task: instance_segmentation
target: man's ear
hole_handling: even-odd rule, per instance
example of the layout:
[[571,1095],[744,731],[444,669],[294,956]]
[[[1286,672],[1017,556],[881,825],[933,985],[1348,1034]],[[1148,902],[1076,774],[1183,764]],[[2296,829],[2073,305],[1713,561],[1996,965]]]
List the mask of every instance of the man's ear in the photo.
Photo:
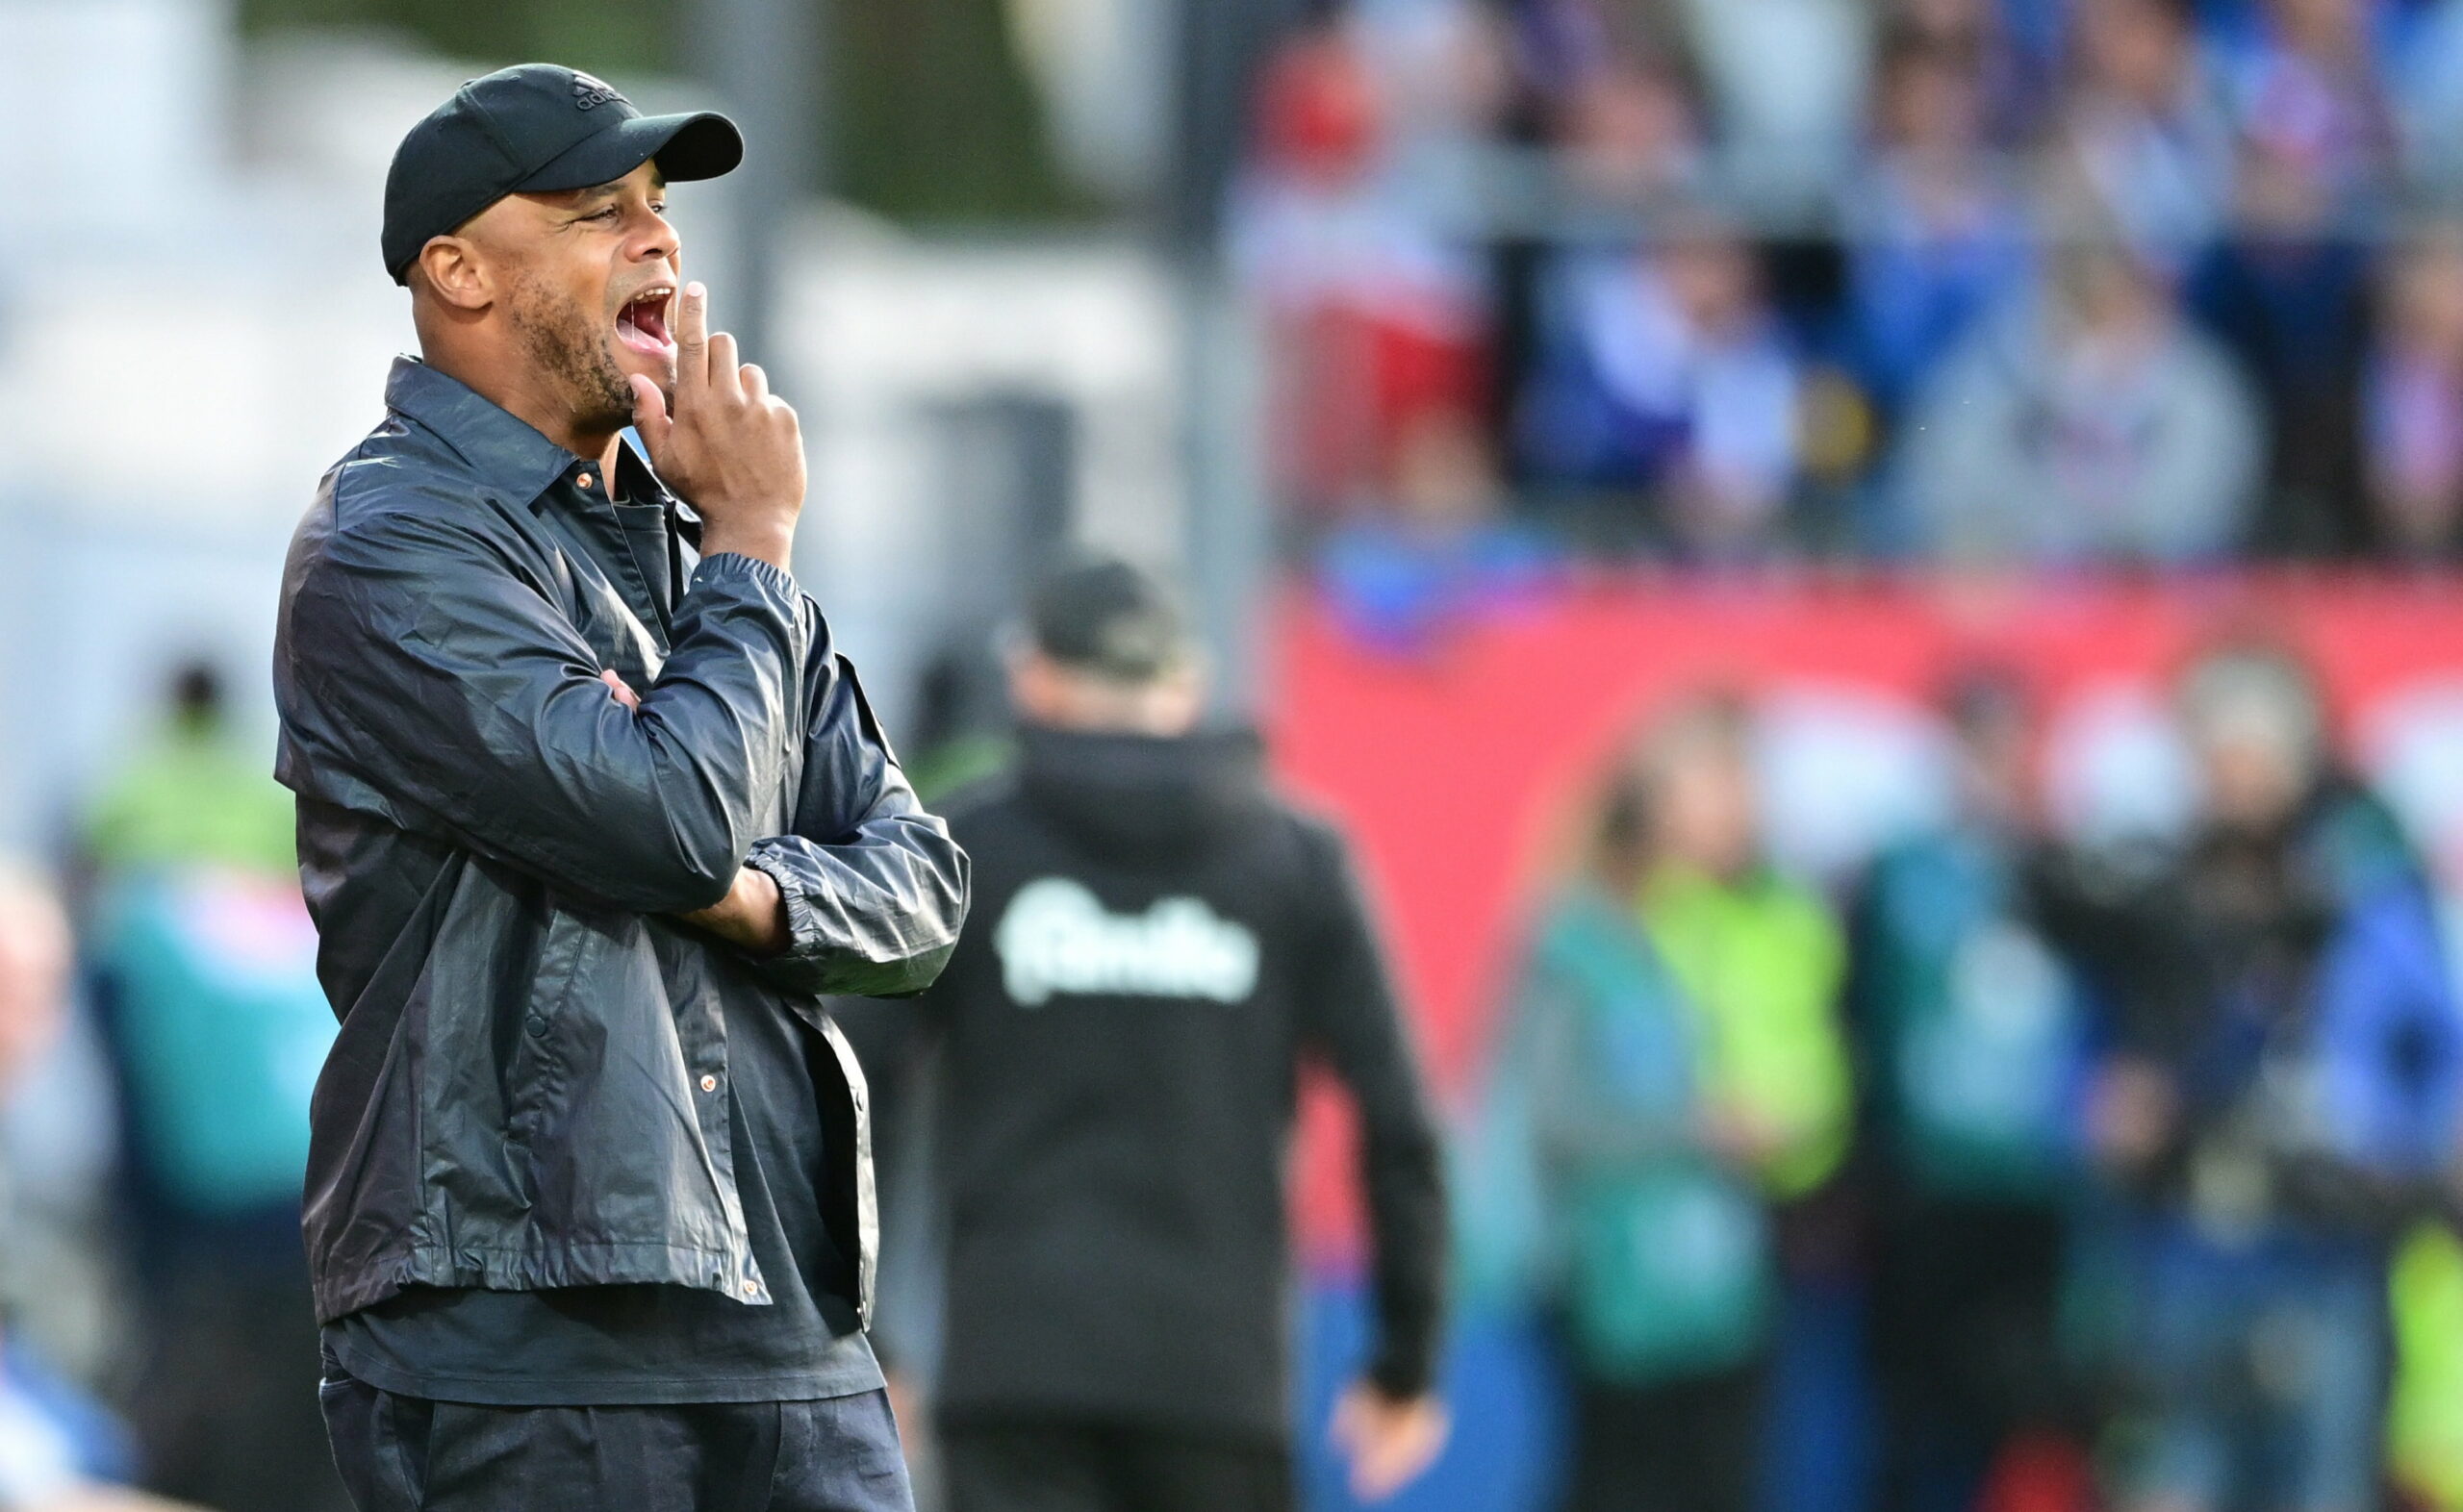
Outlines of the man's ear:
[[414,266],[414,286],[422,287],[431,297],[453,310],[474,314],[489,307],[495,296],[489,272],[473,242],[463,237],[448,235],[432,238],[421,249]]

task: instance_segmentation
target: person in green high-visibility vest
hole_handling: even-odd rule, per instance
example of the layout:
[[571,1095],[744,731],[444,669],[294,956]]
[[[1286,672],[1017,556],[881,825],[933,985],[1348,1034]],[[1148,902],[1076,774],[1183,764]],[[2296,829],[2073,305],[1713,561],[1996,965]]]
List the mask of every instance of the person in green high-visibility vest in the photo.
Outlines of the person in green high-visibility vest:
[[1682,703],[1644,736],[1612,780],[1582,866],[1542,911],[1523,964],[1491,1100],[1518,1110],[1537,1196],[1531,1274],[1558,1326],[1574,1379],[1574,1438],[1567,1503],[1572,1512],[1743,1512],[1754,1506],[1781,1273],[1772,1212],[1821,1185],[1840,1166],[1848,1139],[1851,1078],[1836,1011],[1844,965],[1841,932],[1820,899],[1763,865],[1747,709],[1725,696]]

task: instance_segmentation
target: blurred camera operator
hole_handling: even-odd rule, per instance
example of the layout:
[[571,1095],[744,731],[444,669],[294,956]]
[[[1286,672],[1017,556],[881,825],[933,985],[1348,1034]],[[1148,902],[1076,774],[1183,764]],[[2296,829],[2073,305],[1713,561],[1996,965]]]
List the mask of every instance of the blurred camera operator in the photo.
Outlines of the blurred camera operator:
[[[1340,838],[1270,792],[1249,735],[1196,733],[1203,676],[1179,613],[1160,584],[1124,562],[1092,560],[1062,568],[1040,591],[1010,673],[1023,747],[1015,772],[951,803],[952,833],[975,859],[978,916],[936,986],[902,1021],[940,1041],[936,1178],[947,1218],[947,1347],[936,1381],[944,1478],[953,1512],[1266,1512],[1294,1505],[1285,1353],[1289,1290],[1283,1169],[1301,1064],[1324,1060],[1357,1098],[1374,1238],[1378,1353],[1336,1413],[1357,1493],[1375,1500],[1415,1476],[1440,1449],[1448,1420],[1433,1389],[1445,1256],[1436,1138],[1383,960]],[[922,1047],[910,1032],[872,1041],[875,1079],[888,1096],[893,1063]]]
[[2120,1008],[2115,1049],[2089,1107],[2089,1136],[2101,1161],[2135,1201],[2134,1265],[2141,1316],[2131,1337],[2150,1430],[2124,1506],[2149,1512],[2356,1512],[2376,1505],[2389,1246],[2409,1220],[2433,1199],[2463,1096],[2463,1042],[2428,891],[2392,813],[2334,769],[2319,697],[2304,667],[2274,649],[2233,646],[2204,657],[2184,680],[2180,711],[2204,775],[2204,809],[2180,861],[2147,887],[2106,965]]

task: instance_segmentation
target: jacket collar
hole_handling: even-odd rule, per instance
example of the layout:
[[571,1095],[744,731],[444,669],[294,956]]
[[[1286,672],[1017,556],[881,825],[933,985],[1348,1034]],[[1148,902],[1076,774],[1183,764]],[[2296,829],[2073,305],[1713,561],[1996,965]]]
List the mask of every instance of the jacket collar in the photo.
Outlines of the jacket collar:
[[386,400],[390,409],[433,434],[475,473],[483,484],[504,490],[525,503],[541,494],[578,460],[525,422],[459,381],[412,357],[395,359],[387,380]]

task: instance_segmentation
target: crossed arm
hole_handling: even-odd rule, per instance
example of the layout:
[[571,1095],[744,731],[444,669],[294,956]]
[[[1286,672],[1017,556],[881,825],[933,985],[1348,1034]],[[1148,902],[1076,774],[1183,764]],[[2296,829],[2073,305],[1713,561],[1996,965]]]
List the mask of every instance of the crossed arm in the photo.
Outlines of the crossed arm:
[[[624,703],[613,696],[595,653],[548,596],[548,564],[465,504],[458,508],[386,507],[337,532],[292,594],[291,637],[302,704],[293,722],[319,757],[345,771],[404,827],[440,836],[610,908],[697,919],[759,949],[764,971],[791,990],[897,994],[919,990],[945,961],[964,915],[967,865],[937,820],[921,812],[812,607],[776,567],[738,553],[706,558],[678,606],[671,653],[656,681]],[[749,925],[755,904],[769,909],[756,940]],[[790,766],[800,749],[802,771],[789,797]]]

